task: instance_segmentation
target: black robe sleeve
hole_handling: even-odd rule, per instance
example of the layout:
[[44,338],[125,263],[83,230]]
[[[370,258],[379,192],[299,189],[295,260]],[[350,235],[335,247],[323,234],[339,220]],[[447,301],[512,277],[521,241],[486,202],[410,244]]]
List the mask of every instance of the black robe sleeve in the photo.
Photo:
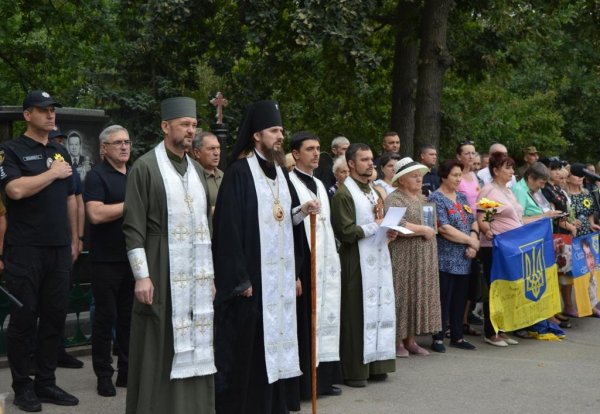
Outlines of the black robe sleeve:
[[260,277],[259,233],[257,212],[258,206],[255,189],[250,170],[245,160],[238,160],[225,172],[218,194],[213,220],[213,236],[212,245],[215,276],[215,281],[217,292],[215,303],[226,301],[237,296],[245,290],[254,285],[255,279]]

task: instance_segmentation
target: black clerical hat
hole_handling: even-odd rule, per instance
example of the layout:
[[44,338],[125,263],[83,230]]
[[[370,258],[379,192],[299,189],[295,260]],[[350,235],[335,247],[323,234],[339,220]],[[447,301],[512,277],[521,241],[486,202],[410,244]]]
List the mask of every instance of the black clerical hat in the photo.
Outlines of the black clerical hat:
[[252,103],[247,109],[238,133],[238,138],[231,153],[229,161],[230,166],[239,156],[250,150],[253,146],[253,134],[268,128],[275,126],[283,126],[280,112],[278,102],[274,100],[266,100]]
[[320,141],[320,140],[317,135],[309,131],[300,131],[293,134],[290,141],[290,149],[293,150],[299,150],[301,146],[303,141],[310,139]]

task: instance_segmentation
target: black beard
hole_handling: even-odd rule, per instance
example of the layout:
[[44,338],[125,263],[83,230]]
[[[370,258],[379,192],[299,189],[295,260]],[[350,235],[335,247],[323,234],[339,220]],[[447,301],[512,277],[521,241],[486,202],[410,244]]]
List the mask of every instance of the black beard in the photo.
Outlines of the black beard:
[[267,149],[264,154],[265,157],[267,161],[271,163],[275,163],[280,166],[284,166],[286,164],[285,159],[285,153],[282,149],[277,150],[272,148],[271,149]]

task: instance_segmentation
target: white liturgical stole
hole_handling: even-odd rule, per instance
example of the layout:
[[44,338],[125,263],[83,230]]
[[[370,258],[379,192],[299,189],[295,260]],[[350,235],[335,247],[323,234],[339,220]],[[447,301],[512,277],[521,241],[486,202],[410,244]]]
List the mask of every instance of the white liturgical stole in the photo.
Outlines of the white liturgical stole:
[[168,157],[163,142],[154,149],[166,192],[168,215],[169,273],[171,295],[174,354],[170,378],[177,379],[212,374],[216,372],[213,348],[213,302],[212,291],[214,274],[213,269],[210,234],[206,212],[207,202],[203,186],[195,168],[187,155],[188,168],[183,177],[177,172]]
[[[291,198],[285,177],[280,167],[276,167],[277,175],[276,181],[269,179],[262,170],[254,152],[247,159],[252,174],[257,196],[259,232],[260,239],[263,324],[266,369],[269,383],[284,379],[298,376],[302,374],[299,367],[296,310],[294,245],[291,212]],[[279,201],[283,214],[283,219],[279,222],[274,215],[275,198]]]
[[[341,274],[340,260],[337,252],[334,234],[330,221],[330,207],[327,193],[321,181],[313,177],[317,185],[317,194],[313,193],[298,177],[295,172],[290,172],[290,179],[296,190],[301,204],[318,198],[321,206],[316,221],[316,285],[317,325],[316,329],[317,335],[317,364],[321,361],[339,361],[340,326]],[[308,244],[310,247],[310,217],[305,217],[304,224]],[[306,277],[310,277],[309,273]]]
[[[358,242],[362,280],[363,296],[364,327],[364,347],[363,362],[366,364],[374,361],[395,359],[395,336],[396,330],[395,307],[395,298],[393,286],[393,277],[389,250],[387,244],[387,238],[377,243],[375,234],[362,239]],[[354,202],[356,213],[356,224],[360,226],[374,223],[373,203],[368,199],[377,200],[378,196],[372,188],[369,197],[360,189],[353,179],[350,177],[343,182],[351,194]]]

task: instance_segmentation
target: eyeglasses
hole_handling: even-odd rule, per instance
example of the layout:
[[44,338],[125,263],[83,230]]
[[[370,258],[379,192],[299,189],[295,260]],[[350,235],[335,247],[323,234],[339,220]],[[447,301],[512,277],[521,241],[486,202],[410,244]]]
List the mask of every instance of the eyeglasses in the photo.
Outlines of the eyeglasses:
[[132,142],[131,140],[117,140],[119,141],[109,142],[104,142],[105,145],[112,145],[116,147],[119,147],[124,145],[127,146],[131,146]]
[[467,141],[463,141],[459,143],[460,146],[471,145],[475,145],[475,142],[471,140]]

